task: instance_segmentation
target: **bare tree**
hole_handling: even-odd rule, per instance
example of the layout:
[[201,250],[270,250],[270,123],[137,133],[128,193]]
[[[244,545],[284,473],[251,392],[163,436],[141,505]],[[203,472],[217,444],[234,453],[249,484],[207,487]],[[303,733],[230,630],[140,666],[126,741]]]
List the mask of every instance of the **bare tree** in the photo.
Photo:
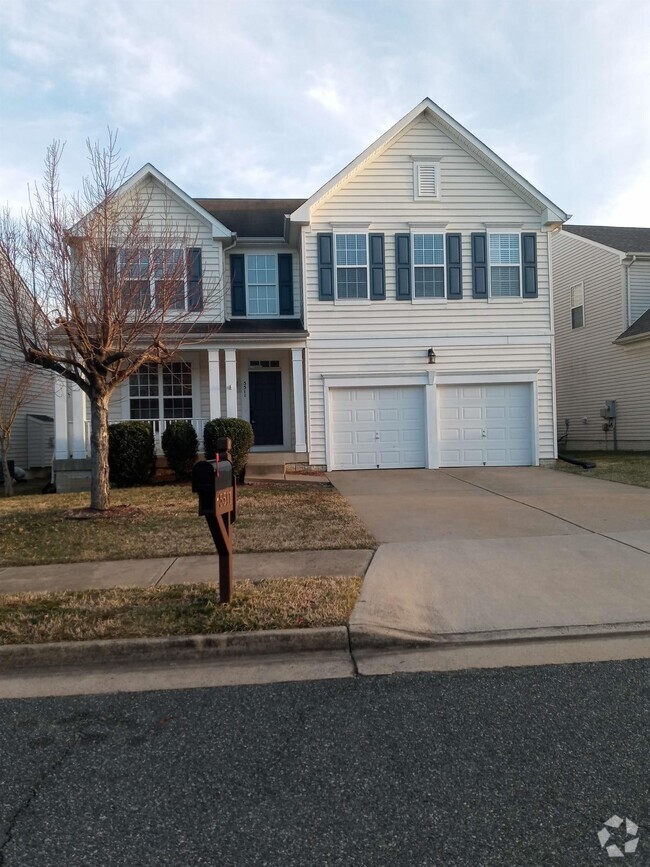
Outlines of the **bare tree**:
[[144,184],[124,188],[128,166],[120,157],[115,134],[110,133],[105,147],[87,142],[90,170],[78,195],[67,196],[61,190],[60,169],[63,146],[55,141],[47,151],[43,179],[31,192],[30,209],[17,220],[7,211],[0,221],[0,298],[5,300],[15,323],[21,352],[28,363],[50,370],[79,386],[89,399],[91,425],[91,509],[102,510],[109,508],[108,447],[108,406],[113,391],[144,364],[169,362],[188,341],[197,342],[197,322],[204,309],[220,302],[220,279],[201,272],[200,249],[187,221],[174,219],[171,193],[160,194]]
[[15,357],[4,357],[0,352],[0,458],[4,481],[4,496],[13,496],[13,480],[9,471],[9,459],[13,428],[20,412],[24,408],[36,398],[39,387],[43,392],[48,384],[37,382],[38,369]]

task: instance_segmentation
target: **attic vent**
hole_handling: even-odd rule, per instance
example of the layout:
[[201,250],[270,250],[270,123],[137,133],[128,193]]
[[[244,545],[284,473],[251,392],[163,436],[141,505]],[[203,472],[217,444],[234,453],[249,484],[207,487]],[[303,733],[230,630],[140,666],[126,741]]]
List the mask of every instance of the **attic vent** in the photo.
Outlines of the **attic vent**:
[[415,179],[415,190],[417,198],[437,198],[439,194],[439,167],[437,163],[417,163],[414,165]]

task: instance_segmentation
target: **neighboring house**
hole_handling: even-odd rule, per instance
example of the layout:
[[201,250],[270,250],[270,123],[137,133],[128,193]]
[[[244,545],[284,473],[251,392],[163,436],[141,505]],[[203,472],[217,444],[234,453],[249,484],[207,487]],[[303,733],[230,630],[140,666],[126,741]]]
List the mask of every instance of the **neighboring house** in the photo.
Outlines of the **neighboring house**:
[[[192,199],[148,164],[128,184],[148,183],[172,196],[201,244],[203,274],[222,275],[227,290],[223,304],[202,312],[201,321],[224,323],[216,335],[186,350],[170,367],[142,369],[111,403],[111,419],[149,419],[158,435],[171,418],[190,418],[200,433],[206,420],[216,416],[239,416],[250,420],[255,430],[255,451],[268,453],[268,460],[339,469],[462,466],[534,465],[556,457],[551,301],[548,246],[549,230],[562,224],[568,216],[427,98],[308,200]],[[86,447],[84,401],[73,394],[70,438],[62,395],[57,402],[58,456],[84,457]]]
[[552,236],[552,252],[554,292],[558,427],[561,448],[578,449],[650,449],[650,228],[567,225]]
[[[12,429],[10,448],[8,458],[14,465],[27,471],[29,476],[41,475],[43,470],[50,470],[54,449],[54,402],[52,392],[52,378],[50,374],[35,366],[27,399],[22,403]],[[0,298],[0,319],[2,331],[0,338],[0,396],[6,380],[16,361],[22,357],[18,349],[10,312],[6,308],[6,302]],[[11,378],[6,397],[11,400]]]

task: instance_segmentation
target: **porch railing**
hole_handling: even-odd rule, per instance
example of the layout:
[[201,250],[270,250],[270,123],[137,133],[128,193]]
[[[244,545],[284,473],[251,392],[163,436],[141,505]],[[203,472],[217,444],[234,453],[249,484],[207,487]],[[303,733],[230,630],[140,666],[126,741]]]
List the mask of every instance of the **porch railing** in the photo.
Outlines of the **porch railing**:
[[[204,427],[208,420],[203,418],[185,418],[181,419],[156,419],[142,420],[151,426],[153,431],[156,454],[163,455],[162,444],[162,434],[172,421],[183,421],[190,422],[196,431],[199,444],[199,451],[202,451],[203,445],[203,435]],[[87,457],[90,456],[90,421],[86,421],[85,426],[85,440]]]

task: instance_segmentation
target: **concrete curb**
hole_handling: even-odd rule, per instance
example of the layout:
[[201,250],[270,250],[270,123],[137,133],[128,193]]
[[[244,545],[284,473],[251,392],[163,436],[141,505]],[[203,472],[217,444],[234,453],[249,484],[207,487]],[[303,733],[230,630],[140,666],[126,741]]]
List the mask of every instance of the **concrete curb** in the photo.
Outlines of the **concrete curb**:
[[165,662],[232,658],[298,652],[349,650],[348,630],[345,626],[321,628],[256,631],[201,635],[47,643],[24,645],[6,645],[0,647],[0,674],[14,673],[16,669],[26,669],[59,666],[79,666],[116,663]]
[[544,640],[600,638],[646,636],[650,635],[650,622],[641,622],[548,627],[511,630],[480,631],[469,633],[443,633],[431,634],[413,633],[379,625],[356,623],[349,623],[350,646],[353,653],[358,650],[385,650],[439,648],[449,649],[476,645],[513,644]]

